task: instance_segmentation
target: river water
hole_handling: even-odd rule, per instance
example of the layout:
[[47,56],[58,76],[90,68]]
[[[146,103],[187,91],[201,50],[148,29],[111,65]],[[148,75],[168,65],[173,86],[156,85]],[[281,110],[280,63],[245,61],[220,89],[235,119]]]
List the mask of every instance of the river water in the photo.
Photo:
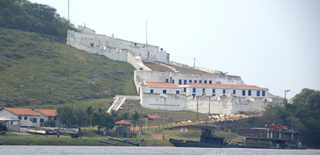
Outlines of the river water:
[[150,154],[161,155],[255,155],[257,154],[262,155],[304,155],[320,155],[320,150],[309,149],[307,150],[286,150],[264,149],[252,149],[230,148],[210,148],[172,147],[134,147],[112,146],[30,146],[8,145],[2,145],[0,148],[0,155],[62,155],[86,155],[93,154],[97,155],[101,154],[106,155],[106,154],[115,155],[119,155],[123,154],[130,155],[146,155]]

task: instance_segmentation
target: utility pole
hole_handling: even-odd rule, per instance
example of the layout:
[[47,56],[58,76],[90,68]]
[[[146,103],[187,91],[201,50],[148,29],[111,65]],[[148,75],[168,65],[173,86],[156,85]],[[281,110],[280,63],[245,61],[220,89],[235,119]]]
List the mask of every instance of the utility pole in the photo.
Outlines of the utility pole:
[[209,99],[209,117],[210,115],[210,98],[212,97],[208,97]]
[[198,124],[198,96],[197,99],[197,119],[196,124]]
[[285,101],[286,99],[286,93],[290,92],[290,90],[285,90]]

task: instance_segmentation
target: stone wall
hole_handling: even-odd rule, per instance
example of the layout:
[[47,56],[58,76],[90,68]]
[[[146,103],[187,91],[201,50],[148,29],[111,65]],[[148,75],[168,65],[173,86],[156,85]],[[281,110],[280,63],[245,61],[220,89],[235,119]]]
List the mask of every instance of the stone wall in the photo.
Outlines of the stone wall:
[[[157,46],[147,44],[143,44],[135,42],[125,40],[104,35],[95,34],[91,33],[81,33],[68,30],[67,42],[69,46],[70,45],[73,46],[81,50],[83,46],[77,45],[72,42],[76,42],[90,47],[98,47],[96,46],[103,47],[102,49],[106,47],[116,48],[120,50],[124,49],[131,50],[136,53],[144,60],[150,60],[162,62],[168,64],[169,62],[169,55],[167,52],[163,51],[159,52],[159,47]],[[113,57],[109,57],[110,59],[115,60]]]

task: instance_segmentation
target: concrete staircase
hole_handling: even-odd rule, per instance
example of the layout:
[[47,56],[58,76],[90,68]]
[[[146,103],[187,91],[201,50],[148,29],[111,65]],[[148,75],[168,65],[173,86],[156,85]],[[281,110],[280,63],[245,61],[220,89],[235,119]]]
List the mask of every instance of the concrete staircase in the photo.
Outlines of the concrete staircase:
[[107,113],[111,114],[111,110],[113,110],[118,111],[125,101],[126,99],[126,97],[117,97],[113,104],[111,106],[108,110]]

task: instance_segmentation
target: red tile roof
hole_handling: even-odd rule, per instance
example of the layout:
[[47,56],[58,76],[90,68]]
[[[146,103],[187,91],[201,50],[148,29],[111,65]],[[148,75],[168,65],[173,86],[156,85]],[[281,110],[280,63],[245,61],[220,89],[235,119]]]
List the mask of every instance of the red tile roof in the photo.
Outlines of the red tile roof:
[[155,86],[170,87],[178,87],[178,86],[172,83],[167,83],[153,82],[145,82],[150,86]]
[[185,85],[191,85],[206,86],[210,86],[225,87],[238,87],[253,88],[260,88],[260,87],[253,85],[239,85],[225,84],[209,84],[195,83],[189,83]]
[[146,115],[143,117],[147,117],[152,119],[156,119],[160,118],[156,115]]
[[132,124],[124,120],[122,120],[115,123],[116,124],[122,124],[128,125]]
[[40,116],[40,114],[28,108],[3,108],[17,115],[23,115],[36,116]]
[[33,109],[35,110],[46,116],[57,116],[57,114],[55,113],[57,113],[56,109]]

